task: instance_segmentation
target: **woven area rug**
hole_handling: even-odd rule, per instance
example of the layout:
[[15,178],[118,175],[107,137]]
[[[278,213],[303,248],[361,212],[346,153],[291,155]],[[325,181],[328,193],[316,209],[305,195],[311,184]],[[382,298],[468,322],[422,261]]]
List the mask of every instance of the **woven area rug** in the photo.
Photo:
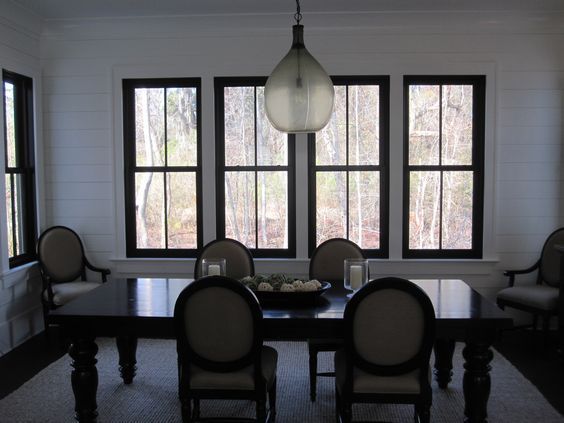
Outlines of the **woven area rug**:
[[[138,372],[133,384],[127,386],[122,383],[117,368],[117,350],[113,341],[109,339],[99,339],[98,368],[99,375],[98,400],[99,422],[181,422],[179,402],[177,398],[176,354],[174,341],[162,340],[139,340],[138,351]],[[312,404],[309,399],[308,358],[306,343],[290,342],[267,343],[279,351],[278,376],[277,422],[335,422],[333,378],[319,378],[317,401]],[[73,422],[74,402],[70,381],[70,358],[65,356],[42,371],[16,391],[0,401],[0,422]],[[549,404],[534,386],[503,357],[495,351],[492,374],[492,387],[488,410],[490,422],[530,423],[535,421],[544,423],[563,422],[564,418]],[[454,364],[455,375],[448,390],[440,390],[433,382],[433,404],[431,415],[433,422],[462,422],[464,403],[462,389],[462,368],[461,345],[455,351]],[[399,422],[412,422],[413,406],[391,405],[359,406],[353,408],[354,419]],[[248,401],[202,401],[202,417],[212,416],[253,417],[254,405]],[[332,354],[322,353],[318,356],[320,368],[332,369]]]

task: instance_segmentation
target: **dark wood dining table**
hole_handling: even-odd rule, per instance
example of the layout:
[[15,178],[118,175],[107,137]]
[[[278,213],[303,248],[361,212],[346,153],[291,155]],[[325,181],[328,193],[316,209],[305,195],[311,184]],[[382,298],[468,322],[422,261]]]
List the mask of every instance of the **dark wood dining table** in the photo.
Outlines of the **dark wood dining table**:
[[[72,359],[71,383],[75,397],[75,418],[81,422],[95,421],[97,416],[96,394],[98,382],[96,363],[97,346],[95,342],[96,337],[115,337],[119,356],[119,369],[125,384],[132,383],[136,369],[137,338],[174,338],[173,317],[174,305],[179,294],[192,279],[162,279],[132,278],[111,280],[90,292],[51,312],[48,317],[49,324],[60,325],[63,333],[71,339],[69,354]],[[440,388],[446,388],[451,380],[455,342],[465,342],[463,351],[464,365],[463,387],[465,402],[465,422],[477,423],[487,422],[487,404],[490,392],[490,364],[493,357],[492,344],[501,330],[512,327],[512,319],[463,281],[432,279],[434,280],[412,280],[426,292],[432,301],[436,312],[437,334],[435,345],[434,376]],[[305,340],[309,338],[337,338],[343,336],[343,312],[348,299],[344,290],[333,286],[312,304],[303,305],[287,303],[263,304],[265,338],[273,340]],[[150,362],[139,364],[150,366]]]

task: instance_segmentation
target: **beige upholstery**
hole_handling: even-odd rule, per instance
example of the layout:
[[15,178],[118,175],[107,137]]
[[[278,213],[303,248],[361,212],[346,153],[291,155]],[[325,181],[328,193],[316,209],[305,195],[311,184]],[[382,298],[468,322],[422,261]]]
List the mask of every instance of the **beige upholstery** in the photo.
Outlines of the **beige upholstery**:
[[248,250],[242,244],[236,243],[229,239],[215,241],[205,246],[199,258],[199,265],[195,272],[196,273],[195,278],[199,278],[201,275],[201,259],[206,258],[226,258],[226,276],[236,279],[240,279],[247,276],[253,276],[254,270],[252,259]]
[[41,258],[41,262],[43,267],[47,273],[53,280],[60,281],[72,281],[80,276],[83,266],[83,252],[81,242],[75,233],[65,228],[56,228],[45,233],[38,246],[38,253]]
[[333,239],[328,242],[321,244],[317,248],[312,256],[310,264],[310,277],[324,281],[343,281],[344,277],[344,260],[348,258],[357,258],[361,259],[365,257],[362,251],[356,244],[344,239]]
[[[419,373],[418,369],[409,373],[396,376],[383,376],[367,373],[360,369],[355,367],[353,370],[353,393],[367,393],[376,394],[380,393],[387,394],[417,394],[420,392]],[[338,350],[335,354],[336,385],[341,393],[345,382],[346,368],[346,355],[344,350]],[[429,382],[431,379],[431,371],[429,367]]]
[[[249,366],[239,371],[225,373],[209,372],[192,365],[190,368],[191,377],[190,378],[190,387],[193,389],[215,389],[254,390],[254,382],[253,365]],[[262,373],[268,389],[270,389],[275,379],[277,364],[277,351],[271,347],[263,346],[261,354],[262,358]]]
[[553,234],[546,242],[541,256],[540,269],[540,276],[545,283],[553,287],[559,287],[560,283],[560,262],[561,254],[553,248],[555,245],[560,244],[564,245],[564,230],[560,230]]
[[194,351],[202,357],[212,361],[221,362],[234,361],[243,357],[251,351],[254,336],[252,315],[247,303],[240,295],[226,288],[216,287],[211,287],[200,290],[192,295],[187,301],[184,312],[185,320],[185,328],[188,341]]
[[368,362],[386,366],[399,364],[410,359],[417,354],[420,349],[424,333],[423,312],[419,303],[411,294],[395,289],[383,289],[375,292],[365,297],[358,307],[354,316],[353,325],[353,340],[355,348],[359,355]]
[[557,288],[545,285],[527,285],[523,286],[516,286],[503,289],[497,295],[498,300],[501,300],[513,302],[537,309],[547,311],[556,310],[558,302],[559,289]]
[[[79,282],[71,282],[52,285],[53,294],[53,303],[57,306],[63,305],[85,293],[100,286],[102,284],[98,282],[77,281]],[[46,289],[43,294],[46,301],[48,301],[48,295]]]

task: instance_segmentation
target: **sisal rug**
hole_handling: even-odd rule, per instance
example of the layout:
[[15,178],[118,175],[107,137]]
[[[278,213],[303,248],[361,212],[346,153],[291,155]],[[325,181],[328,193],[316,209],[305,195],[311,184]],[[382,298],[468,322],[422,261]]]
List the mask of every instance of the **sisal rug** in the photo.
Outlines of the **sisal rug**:
[[[174,341],[156,340],[139,340],[137,356],[139,369],[132,385],[127,386],[122,383],[117,368],[117,350],[113,341],[109,339],[99,339],[98,368],[99,375],[98,408],[100,422],[181,422],[177,390],[176,354]],[[279,351],[277,402],[277,422],[335,422],[333,378],[318,378],[317,402],[311,403],[309,399],[308,359],[306,343],[290,342],[267,343]],[[70,383],[70,358],[65,356],[45,369],[17,390],[0,401],[0,422],[72,422],[74,414],[74,400]],[[488,408],[489,422],[527,423],[531,422],[562,423],[564,419],[544,398],[535,387],[504,358],[496,352],[492,364],[492,388]],[[461,346],[457,345],[454,360],[454,377],[448,390],[440,390],[433,382],[433,404],[431,416],[433,422],[462,422],[464,403],[462,389],[462,367]],[[353,419],[399,422],[412,422],[413,407],[400,405],[355,405],[353,409]],[[202,417],[215,416],[250,417],[254,416],[254,404],[247,401],[202,401]],[[328,369],[332,367],[332,354],[322,352],[319,356],[319,367]]]

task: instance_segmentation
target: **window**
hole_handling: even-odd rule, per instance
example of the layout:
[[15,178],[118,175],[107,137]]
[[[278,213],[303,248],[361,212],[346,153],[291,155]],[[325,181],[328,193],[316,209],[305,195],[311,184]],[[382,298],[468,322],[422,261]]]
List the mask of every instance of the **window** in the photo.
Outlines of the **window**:
[[201,218],[202,199],[201,190],[201,161],[200,78],[182,78],[178,79],[131,79],[123,81],[125,183],[126,243],[127,257],[194,257],[202,243]]
[[35,220],[35,193],[33,102],[33,91],[32,82],[30,78],[3,70],[4,128],[5,152],[5,182],[9,263],[11,268],[35,260],[36,227]]
[[310,188],[309,201],[310,219],[309,249],[310,255],[317,245],[328,239],[337,237],[346,238],[358,244],[369,257],[388,257],[388,132],[389,110],[389,77],[333,77],[335,92],[335,101],[333,114],[327,126],[320,131],[309,136],[309,182]]
[[404,138],[404,211],[403,256],[407,258],[482,258],[483,197],[483,166],[485,103],[485,76],[410,76],[404,78]]
[[240,241],[250,249],[255,257],[295,257],[294,155],[294,136],[285,134],[274,129],[266,117],[264,105],[264,85],[267,78],[215,78],[216,125],[217,205],[217,238],[228,237]]

